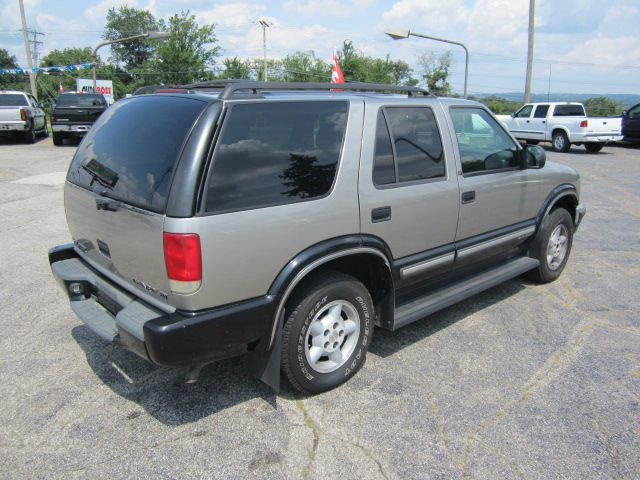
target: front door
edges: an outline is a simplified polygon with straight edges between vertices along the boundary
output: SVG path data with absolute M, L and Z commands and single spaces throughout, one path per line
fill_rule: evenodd
M 456 240 L 459 260 L 464 260 L 472 251 L 477 259 L 499 252 L 533 233 L 535 226 L 534 218 L 537 212 L 536 191 L 538 187 L 538 176 L 536 170 L 521 169 L 519 147 L 492 116 L 482 107 L 462 107 L 452 106 L 450 110 L 453 128 L 456 134 L 459 158 L 460 212 Z
M 530 138 L 534 140 L 544 141 L 547 127 L 547 115 L 549 108 L 549 104 L 542 104 L 536 106 L 532 116 L 529 120 Z

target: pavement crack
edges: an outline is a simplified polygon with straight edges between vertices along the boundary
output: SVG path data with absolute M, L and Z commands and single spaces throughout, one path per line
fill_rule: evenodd
M 322 432 L 320 427 L 312 418 L 302 400 L 296 400 L 296 406 L 301 413 L 302 413 L 305 424 L 311 431 L 313 435 L 313 443 L 311 451 L 308 452 L 308 460 L 303 470 L 302 476 L 304 480 L 308 479 L 311 473 L 316 457 L 320 439 Z
M 353 445 L 362 451 L 365 456 L 373 461 L 377 466 L 380 473 L 384 479 L 388 480 L 389 478 L 386 473 L 379 459 L 375 456 L 371 450 L 357 443 L 352 442 L 352 446 Z

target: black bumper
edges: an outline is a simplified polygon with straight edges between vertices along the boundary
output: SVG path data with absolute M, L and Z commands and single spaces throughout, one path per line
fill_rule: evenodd
M 92 268 L 77 255 L 71 243 L 52 248 L 49 252 L 49 261 L 55 278 L 67 294 L 72 308 L 78 317 L 92 330 L 107 341 L 115 342 L 154 363 L 166 366 L 197 365 L 241 355 L 249 350 L 260 351 L 266 349 L 277 305 L 278 297 L 268 295 L 205 311 L 191 312 L 177 310 L 172 313 L 162 312 L 138 298 L 134 293 L 119 286 Z M 82 293 L 71 293 L 70 286 L 75 283 L 81 285 Z

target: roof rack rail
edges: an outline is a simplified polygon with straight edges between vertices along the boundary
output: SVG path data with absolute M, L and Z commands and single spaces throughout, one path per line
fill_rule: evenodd
M 234 98 L 236 92 L 248 91 L 254 95 L 258 95 L 265 91 L 280 91 L 303 90 L 309 91 L 318 90 L 322 90 L 375 92 L 405 93 L 409 96 L 419 95 L 422 96 L 434 96 L 426 90 L 415 86 L 403 86 L 384 84 L 379 84 L 362 82 L 332 83 L 290 82 L 269 82 L 238 80 L 213 80 L 181 86 L 184 88 L 196 89 L 197 88 L 221 88 L 222 90 L 218 98 L 222 100 L 226 100 Z

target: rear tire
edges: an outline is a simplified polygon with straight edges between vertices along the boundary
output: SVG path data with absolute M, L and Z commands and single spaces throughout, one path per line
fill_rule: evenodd
M 46 118 L 45 117 L 44 125 L 43 129 L 40 134 L 41 137 L 46 138 L 49 136 L 49 132 Z
M 552 147 L 554 151 L 559 152 L 565 153 L 569 151 L 571 145 L 567 136 L 564 131 L 559 130 L 553 133 L 552 142 Z
M 29 144 L 31 144 L 35 143 L 36 139 L 36 137 L 33 123 L 30 123 L 30 127 L 28 131 L 24 132 L 24 141 Z
M 568 211 L 563 208 L 557 208 L 545 217 L 531 246 L 529 256 L 539 260 L 540 264 L 537 268 L 528 272 L 528 277 L 532 280 L 539 283 L 548 283 L 557 279 L 562 272 L 568 260 L 572 246 L 573 234 L 573 220 Z
M 288 303 L 287 312 L 290 312 L 284 326 L 281 356 L 281 365 L 283 373 L 295 389 L 305 393 L 318 393 L 329 390 L 347 381 L 362 367 L 372 338 L 374 323 L 374 309 L 371 297 L 365 286 L 353 277 L 339 272 L 322 272 L 300 287 Z
M 61 134 L 54 132 L 53 132 L 52 136 L 53 140 L 53 144 L 56 146 L 62 146 L 63 144 L 63 138 Z
M 600 143 L 590 142 L 584 144 L 586 151 L 592 153 L 596 153 L 602 150 L 603 146 L 604 145 Z

